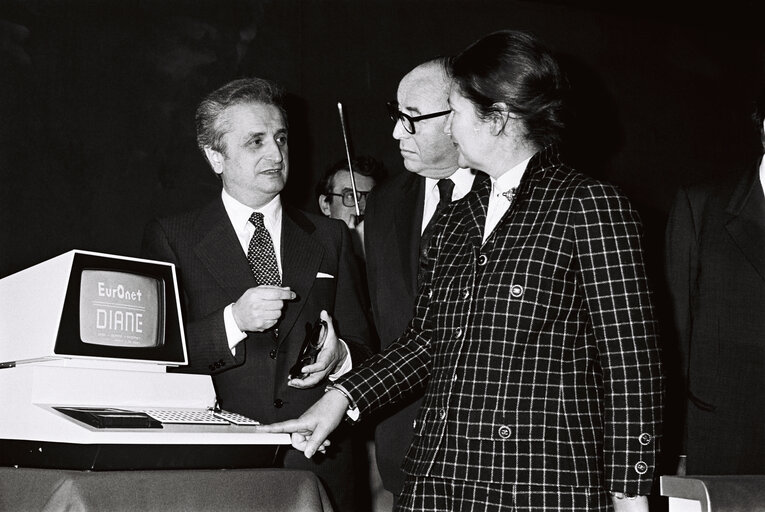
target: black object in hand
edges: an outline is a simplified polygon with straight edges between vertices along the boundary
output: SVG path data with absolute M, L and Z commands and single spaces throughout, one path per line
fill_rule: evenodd
M 315 363 L 317 356 L 325 340 L 327 331 L 327 323 L 321 319 L 317 319 L 313 326 L 306 324 L 307 334 L 304 342 L 302 346 L 296 363 L 291 367 L 288 375 L 290 379 L 301 379 L 306 378 L 307 374 L 302 373 L 302 368 L 308 365 Z

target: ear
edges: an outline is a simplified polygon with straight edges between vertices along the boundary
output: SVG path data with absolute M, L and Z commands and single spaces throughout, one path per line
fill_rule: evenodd
M 330 208 L 329 199 L 330 199 L 327 195 L 321 194 L 318 199 L 320 209 L 325 216 L 330 217 Z
M 223 154 L 216 150 L 215 150 L 208 146 L 207 145 L 204 149 L 205 154 L 215 173 L 219 175 L 223 174 L 223 162 L 224 158 Z
M 493 112 L 491 118 L 491 133 L 496 136 L 502 133 L 510 119 L 518 119 L 517 115 L 511 112 L 507 104 L 503 102 L 495 102 L 492 107 Z

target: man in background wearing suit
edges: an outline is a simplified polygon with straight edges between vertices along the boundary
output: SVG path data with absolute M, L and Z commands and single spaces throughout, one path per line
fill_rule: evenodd
M 761 157 L 749 167 L 715 182 L 685 187 L 679 191 L 670 214 L 666 235 L 666 273 L 674 307 L 675 325 L 679 341 L 686 397 L 685 444 L 685 473 L 690 474 L 765 474 L 765 342 L 765 159 Z M 761 149 L 765 149 L 765 89 L 759 97 L 753 117 L 760 136 Z
M 189 360 L 187 371 L 211 374 L 221 408 L 267 422 L 298 416 L 323 394 L 325 385 L 371 354 L 366 315 L 348 229 L 342 222 L 297 210 L 281 203 L 280 194 L 287 180 L 289 168 L 287 123 L 282 90 L 270 81 L 254 78 L 235 80 L 208 95 L 196 110 L 197 142 L 222 184 L 221 196 L 208 205 L 180 215 L 153 221 L 146 228 L 143 251 L 145 257 L 175 263 L 184 300 Z M 326 454 L 313 463 L 294 450 L 288 450 L 283 460 L 284 467 L 313 470 L 322 480 L 337 510 L 355 511 L 351 439 L 342 431 Z M 308 327 L 320 317 L 328 323 L 326 340 L 315 364 L 304 367 L 305 378 L 288 380 L 289 369 L 296 361 Z
M 445 67 L 445 59 L 439 58 L 418 65 L 401 79 L 397 93 L 397 101 L 388 104 L 391 117 L 395 124 L 392 135 L 398 141 L 406 172 L 399 173 L 375 189 L 369 196 L 363 225 L 367 276 L 374 322 L 383 350 L 402 334 L 413 314 L 420 270 L 421 251 L 427 247 L 427 239 L 437 216 L 435 211 L 443 209 L 446 203 L 460 199 L 470 191 L 477 175 L 486 179 L 484 174 L 458 167 L 458 151 L 444 129 L 449 112 L 448 97 L 450 84 Z M 381 412 L 376 432 L 376 459 L 384 487 L 396 496 L 400 493 L 405 478 L 400 466 L 413 437 L 413 424 L 421 403 L 419 396 L 414 396 L 405 404 Z M 441 189 L 450 196 L 441 202 Z

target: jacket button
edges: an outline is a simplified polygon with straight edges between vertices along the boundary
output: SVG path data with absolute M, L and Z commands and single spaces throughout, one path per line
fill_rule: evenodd
M 277 355 L 277 354 L 276 350 L 271 350 L 269 353 L 269 357 L 272 359 L 276 359 Z
M 637 473 L 641 475 L 646 473 L 648 469 L 648 465 L 644 462 L 642 461 L 638 461 L 640 462 L 636 463 L 634 468 Z
M 433 292 L 433 290 L 432 289 L 428 289 L 427 294 L 428 298 L 432 298 Z
M 208 367 L 208 368 L 210 371 L 214 371 L 216 369 L 215 365 L 211 364 Z
M 440 409 L 439 414 L 439 418 L 442 420 L 446 419 L 447 414 L 445 409 Z
M 510 292 L 512 297 L 517 298 L 522 296 L 523 294 L 523 287 L 519 285 L 513 285 L 511 288 Z
M 639 437 L 639 441 L 641 445 L 646 446 L 651 442 L 651 435 L 647 433 L 642 433 Z
M 458 328 L 455 330 L 454 337 L 457 339 L 461 338 L 463 333 L 462 329 L 460 328 Z
M 280 408 L 282 407 L 284 403 L 282 399 L 276 399 L 273 403 L 275 408 Z
M 485 266 L 488 260 L 487 256 L 485 254 L 481 254 L 478 258 L 477 262 L 479 266 Z
M 417 420 L 413 420 L 412 426 L 413 430 L 416 430 L 417 426 Z
M 503 425 L 499 427 L 498 432 L 499 437 L 503 439 L 509 439 L 511 435 L 511 428 L 505 425 Z
M 452 380 L 454 382 L 456 382 L 458 379 L 458 375 L 456 371 L 453 375 Z
M 468 289 L 464 289 L 462 293 L 462 298 L 464 299 L 468 299 L 470 296 L 470 292 Z

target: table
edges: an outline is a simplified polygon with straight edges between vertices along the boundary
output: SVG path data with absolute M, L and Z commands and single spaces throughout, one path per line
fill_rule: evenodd
M 100 472 L 2 467 L 0 471 L 0 511 L 83 512 L 138 511 L 185 512 L 207 511 L 290 512 L 333 512 L 326 492 L 317 477 L 312 472 L 280 469 L 185 470 L 107 471 Z

